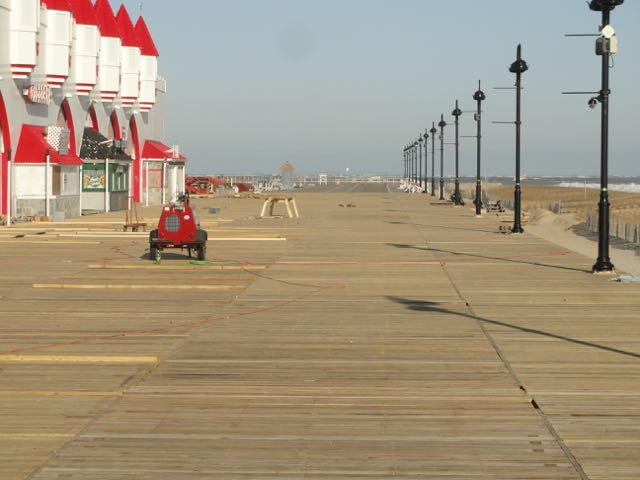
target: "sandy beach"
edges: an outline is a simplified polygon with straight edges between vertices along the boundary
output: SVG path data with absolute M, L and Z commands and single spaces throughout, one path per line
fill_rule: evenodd
M 526 230 L 536 236 L 588 257 L 596 258 L 598 246 L 597 242 L 576 234 L 570 228 L 579 223 L 581 223 L 571 214 L 557 215 L 548 211 L 540 214 L 529 224 Z M 640 275 L 640 257 L 632 250 L 628 250 L 612 247 L 610 250 L 610 256 L 616 268 L 616 273 L 625 273 L 633 275 Z

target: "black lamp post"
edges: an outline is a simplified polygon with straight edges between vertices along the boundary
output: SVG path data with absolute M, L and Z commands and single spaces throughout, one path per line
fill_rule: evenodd
M 613 273 L 614 268 L 609 255 L 609 215 L 610 205 L 608 197 L 608 130 L 609 96 L 611 92 L 609 88 L 609 75 L 611 48 L 612 39 L 602 37 L 597 40 L 596 53 L 602 56 L 602 78 L 601 89 L 597 98 L 601 105 L 601 182 L 599 204 L 599 225 L 598 258 L 592 269 L 593 273 Z M 602 11 L 602 20 L 601 31 L 610 24 L 610 12 L 617 6 L 621 5 L 624 0 L 591 0 L 589 6 L 592 11 Z
M 435 141 L 435 137 L 437 130 L 435 127 L 435 122 L 432 122 L 432 127 L 430 130 L 432 141 L 431 146 L 432 144 L 432 171 L 431 192 L 431 196 L 435 196 Z
M 429 136 L 426 129 L 423 135 L 424 145 L 424 177 L 423 179 L 424 189 L 423 193 L 426 194 L 428 193 L 428 187 L 427 189 L 428 181 L 428 162 L 427 147 L 427 143 Z
M 418 142 L 416 139 L 413 143 L 413 180 L 414 186 L 418 179 Z
M 421 135 L 418 138 L 418 148 L 419 152 L 418 167 L 418 184 L 421 188 L 422 182 L 422 155 L 423 139 Z
M 511 233 L 524 233 L 521 223 L 521 192 L 520 169 L 521 133 L 521 75 L 528 70 L 528 66 L 521 56 L 521 45 L 517 45 L 517 58 L 515 62 L 511 64 L 509 71 L 516 74 L 516 119 L 515 123 L 516 131 L 516 173 L 514 197 L 514 222 Z
M 440 172 L 439 195 L 439 200 L 444 200 L 444 180 L 443 176 L 444 154 L 444 128 L 447 124 L 444 120 L 443 114 L 441 114 L 441 119 L 438 125 L 440 128 Z
M 405 147 L 405 160 L 406 172 L 405 177 L 407 182 L 411 181 L 410 180 L 410 167 L 409 154 L 410 156 L 409 150 L 409 146 L 408 143 Z
M 406 145 L 404 150 L 405 154 L 405 178 L 407 182 L 408 184 L 410 180 L 409 157 L 409 147 L 410 146 Z
M 474 199 L 476 215 L 481 216 L 482 197 L 481 180 L 481 103 L 486 97 L 484 93 L 480 88 L 480 80 L 478 84 L 478 89 L 474 94 L 473 98 L 477 103 L 477 111 L 475 117 L 477 124 L 477 155 L 476 188 L 475 201 Z
M 459 118 L 462 113 L 458 106 L 458 100 L 456 100 L 456 104 L 455 108 L 452 113 L 455 118 L 455 179 L 453 201 L 456 206 L 464 205 L 460 192 L 459 185 Z

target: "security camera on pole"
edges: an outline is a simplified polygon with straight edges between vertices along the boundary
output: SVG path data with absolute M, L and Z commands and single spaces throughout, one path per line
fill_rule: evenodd
M 611 92 L 609 88 L 610 55 L 617 53 L 617 40 L 614 29 L 609 25 L 611 10 L 622 4 L 624 0 L 591 0 L 589 6 L 591 10 L 602 12 L 601 36 L 596 40 L 596 55 L 602 56 L 602 85 L 598 96 L 589 100 L 589 106 L 595 109 L 595 100 L 601 104 L 601 182 L 599 206 L 599 229 L 598 258 L 592 269 L 594 273 L 614 273 L 614 267 L 609 256 L 609 215 L 610 205 L 608 197 L 608 138 L 609 122 L 608 118 L 609 108 L 609 97 Z

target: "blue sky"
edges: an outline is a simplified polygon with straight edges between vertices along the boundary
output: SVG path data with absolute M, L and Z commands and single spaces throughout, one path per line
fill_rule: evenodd
M 188 156 L 191 173 L 274 173 L 283 162 L 290 161 L 299 173 L 335 171 L 402 173 L 402 147 L 444 113 L 448 124 L 457 98 L 463 111 L 476 108 L 472 96 L 481 78 L 485 95 L 483 123 L 483 156 L 486 174 L 513 174 L 514 127 L 490 123 L 514 119 L 514 90 L 493 90 L 492 86 L 512 86 L 516 76 L 507 71 L 519 43 L 523 44 L 523 57 L 531 67 L 523 76 L 523 173 L 528 174 L 597 174 L 599 170 L 599 111 L 586 108 L 588 97 L 560 95 L 565 90 L 598 90 L 600 85 L 600 58 L 594 55 L 594 38 L 565 38 L 564 33 L 596 33 L 601 15 L 589 10 L 584 0 L 222 0 L 143 0 L 143 12 L 160 51 L 160 73 L 168 80 L 167 142 L 178 143 Z M 620 46 L 612 73 L 610 173 L 640 176 L 640 60 L 640 0 L 628 0 L 612 12 L 612 26 L 616 29 Z M 461 139 L 461 173 L 475 172 L 475 140 Z M 475 134 L 472 113 L 461 116 L 461 135 Z M 453 146 L 445 151 L 446 173 L 453 173 Z M 138 15 L 140 0 L 125 0 L 133 17 Z M 453 141 L 453 127 L 445 129 L 446 142 Z

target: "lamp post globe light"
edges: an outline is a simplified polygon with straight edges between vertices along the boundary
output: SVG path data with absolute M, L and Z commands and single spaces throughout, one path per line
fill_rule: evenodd
M 424 173 L 423 182 L 424 186 L 423 193 L 426 194 L 428 193 L 428 162 L 427 147 L 427 143 L 429 136 L 426 129 L 423 135 L 424 145 Z
M 613 48 L 613 33 L 605 35 L 606 30 L 613 32 L 610 26 L 610 12 L 617 6 L 621 5 L 624 0 L 591 0 L 588 7 L 592 10 L 602 12 L 601 32 L 602 36 L 596 40 L 596 54 L 602 56 L 602 78 L 601 89 L 596 100 L 601 104 L 601 151 L 600 194 L 598 206 L 599 216 L 598 225 L 599 236 L 598 243 L 598 258 L 592 268 L 593 273 L 614 273 L 614 268 L 609 255 L 609 215 L 610 205 L 608 197 L 608 139 L 609 123 L 608 119 L 609 109 L 609 97 L 611 92 L 609 88 L 610 55 L 615 52 Z
M 432 127 L 430 130 L 432 141 L 431 145 L 432 147 L 432 171 L 431 192 L 431 196 L 435 196 L 435 141 L 437 130 L 435 127 L 435 122 L 432 122 Z
M 444 180 L 443 176 L 444 154 L 444 128 L 447 124 L 444 120 L 443 114 L 441 114 L 441 119 L 438 125 L 440 128 L 440 172 L 439 195 L 439 200 L 444 200 Z
M 421 135 L 418 138 L 418 148 L 419 152 L 418 163 L 418 185 L 419 189 L 418 191 L 420 192 L 422 185 L 422 155 L 423 139 Z
M 520 169 L 521 133 L 521 75 L 528 70 L 528 64 L 522 59 L 521 52 L 521 45 L 517 45 L 517 56 L 516 61 L 511 64 L 509 71 L 516 74 L 516 119 L 515 123 L 516 129 L 516 165 L 515 180 L 514 203 L 514 222 L 511 233 L 524 233 L 521 223 L 521 192 Z
M 454 192 L 453 199 L 454 205 L 459 206 L 464 205 L 460 192 L 459 185 L 459 118 L 462 113 L 458 106 L 458 100 L 456 100 L 455 108 L 452 112 L 452 114 L 455 118 L 455 175 Z
M 474 200 L 476 216 L 481 216 L 482 198 L 481 175 L 481 103 L 485 100 L 486 96 L 480 87 L 480 80 L 478 83 L 478 90 L 474 93 L 473 98 L 477 103 L 477 111 L 475 115 L 475 119 L 477 123 L 477 133 L 476 137 L 477 141 L 477 154 L 476 177 L 476 187 L 475 200 Z

